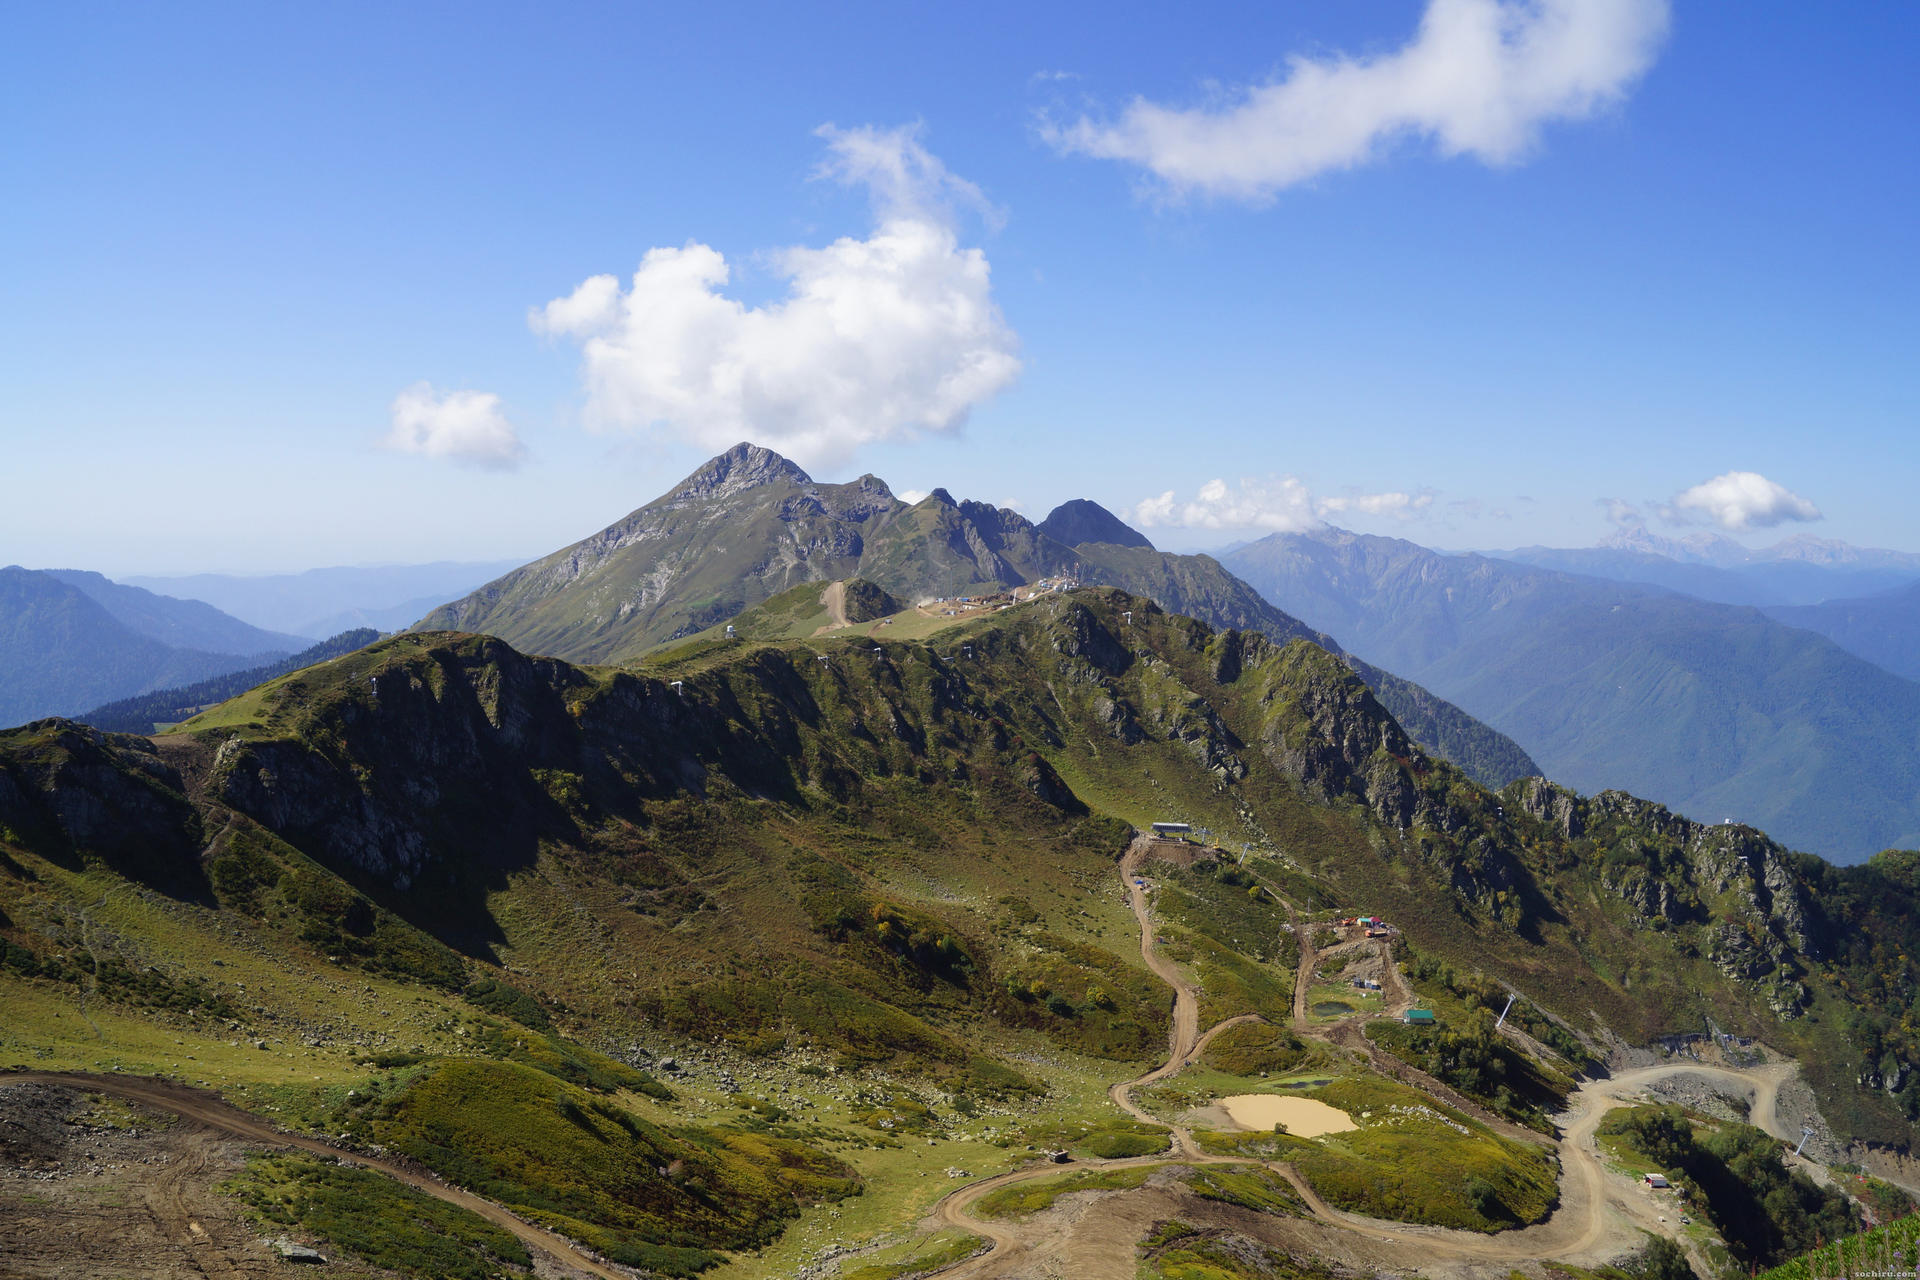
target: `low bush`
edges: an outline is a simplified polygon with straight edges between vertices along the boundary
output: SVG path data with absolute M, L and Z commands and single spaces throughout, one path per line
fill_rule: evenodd
M 474 1213 L 418 1191 L 379 1174 L 302 1154 L 251 1157 L 246 1170 L 221 1188 L 240 1198 L 263 1228 L 295 1228 L 348 1251 L 376 1267 L 423 1280 L 480 1280 L 525 1275 L 533 1264 L 527 1249 L 515 1236 Z
M 987 1194 L 974 1204 L 973 1209 L 979 1216 L 991 1218 L 1024 1218 L 1049 1208 L 1060 1196 L 1082 1191 L 1100 1191 L 1133 1189 L 1143 1185 L 1151 1171 L 1147 1166 L 1107 1171 L 1084 1171 L 1012 1183 Z
M 667 1131 L 553 1076 L 511 1063 L 457 1058 L 432 1067 L 385 1105 L 372 1127 L 374 1138 L 458 1183 L 630 1265 L 685 1276 L 718 1262 L 720 1250 L 758 1247 L 776 1239 L 801 1202 L 856 1194 L 859 1177 L 843 1164 L 806 1145 L 766 1135 L 690 1128 Z

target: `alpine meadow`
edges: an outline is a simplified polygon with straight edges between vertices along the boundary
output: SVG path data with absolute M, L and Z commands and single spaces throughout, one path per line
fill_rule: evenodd
M 1848 1280 L 1907 1273 L 1920 1237 L 1920 564 L 1916 469 L 1920 17 L 1901 9 L 1688 9 L 1663 0 L 1412 0 L 1380 6 L 562 8 L 106 9 L 23 13 L 0 79 L 24 126 L 4 161 L 14 243 L 0 433 L 0 1275 L 35 1280 L 327 1275 L 349 1280 Z

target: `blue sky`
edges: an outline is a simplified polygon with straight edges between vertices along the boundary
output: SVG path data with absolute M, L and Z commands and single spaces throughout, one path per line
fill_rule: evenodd
M 1350 6 L 764 6 L 42 6 L 17 13 L 0 64 L 0 229 L 8 249 L 0 322 L 0 561 L 157 573 L 533 556 L 587 534 L 659 494 L 731 434 L 784 442 L 823 480 L 876 472 L 896 486 L 1011 502 L 1032 516 L 1079 495 L 1147 520 L 1161 545 L 1200 548 L 1319 518 L 1446 547 L 1591 544 L 1609 531 L 1606 498 L 1767 542 L 1797 532 L 1920 551 L 1915 425 L 1920 403 L 1920 143 L 1920 15 L 1907 6 L 1692 5 L 1668 13 L 1654 0 L 1553 0 L 1541 10 L 1483 0 Z M 1484 71 L 1434 31 L 1504 16 L 1506 71 Z M 633 272 L 657 248 L 658 280 L 636 290 Z M 1594 28 L 1538 50 L 1560 20 Z M 1741 471 L 1772 488 L 1699 485 Z

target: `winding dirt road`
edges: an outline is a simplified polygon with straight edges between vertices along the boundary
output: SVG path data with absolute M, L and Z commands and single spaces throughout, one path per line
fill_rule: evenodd
M 292 1148 L 334 1158 L 343 1163 L 374 1170 L 449 1203 L 471 1211 L 515 1235 L 531 1249 L 545 1255 L 563 1271 L 610 1280 L 631 1280 L 631 1276 L 589 1257 L 565 1238 L 527 1223 L 498 1204 L 452 1186 L 408 1165 L 338 1148 L 315 1139 L 279 1131 L 256 1116 L 232 1106 L 209 1092 L 153 1078 L 77 1073 L 0 1072 L 0 1085 L 35 1083 L 68 1087 L 130 1099 L 207 1129 L 273 1148 Z
M 1241 1015 L 1199 1034 L 1197 992 L 1173 963 L 1157 953 L 1146 891 L 1135 884 L 1152 852 L 1152 841 L 1141 837 L 1129 847 L 1119 866 L 1140 931 L 1143 962 L 1174 991 L 1167 1062 L 1138 1078 L 1112 1086 L 1109 1097 L 1122 1112 L 1170 1132 L 1171 1152 L 1162 1155 L 1078 1162 L 1076 1168 L 1105 1171 L 1169 1166 L 1261 1164 L 1291 1183 L 1317 1224 L 1366 1243 L 1366 1256 L 1377 1265 L 1430 1269 L 1437 1263 L 1466 1266 L 1552 1259 L 1588 1265 L 1603 1263 L 1637 1247 L 1644 1232 L 1669 1235 L 1659 1210 L 1667 1207 L 1603 1165 L 1592 1139 L 1605 1114 L 1659 1080 L 1692 1074 L 1751 1093 L 1751 1123 L 1782 1139 L 1777 1109 L 1778 1088 L 1797 1068 L 1788 1063 L 1746 1071 L 1701 1065 L 1655 1066 L 1582 1083 L 1570 1098 L 1557 1148 L 1561 1164 L 1560 1203 L 1545 1222 L 1495 1235 L 1390 1222 L 1342 1211 L 1328 1204 L 1290 1164 L 1212 1155 L 1201 1151 L 1187 1128 L 1153 1118 L 1133 1101 L 1133 1091 L 1169 1077 L 1191 1063 L 1216 1034 L 1260 1015 Z M 1063 1228 L 1056 1223 L 979 1218 L 970 1211 L 982 1198 L 1005 1186 L 1063 1173 L 1061 1166 L 1046 1164 L 1013 1171 L 958 1189 L 937 1203 L 930 1217 L 939 1227 L 963 1229 L 989 1241 L 989 1250 L 937 1273 L 932 1280 L 978 1280 L 1012 1276 L 1050 1259 L 1087 1280 L 1130 1280 L 1136 1269 L 1134 1244 L 1149 1213 L 1091 1213 Z M 1304 1004 L 1318 960 L 1355 943 L 1319 951 L 1295 915 L 1301 958 L 1294 999 L 1295 1031 L 1359 1048 L 1380 1065 L 1405 1065 L 1387 1059 L 1360 1033 L 1358 1018 L 1330 1027 L 1313 1027 Z M 1422 1086 L 1511 1136 L 1541 1143 L 1544 1137 L 1492 1115 L 1423 1073 L 1406 1069 Z M 1146 1189 L 1102 1201 L 1118 1205 L 1132 1195 L 1163 1204 L 1168 1196 Z M 1410 1002 L 1412 994 L 1398 982 L 1395 994 Z

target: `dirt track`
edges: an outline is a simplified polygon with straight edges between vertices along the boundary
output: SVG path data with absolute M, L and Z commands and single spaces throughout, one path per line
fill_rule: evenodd
M 1335 1248 L 1363 1265 L 1461 1273 L 1547 1258 L 1594 1267 L 1638 1248 L 1644 1233 L 1671 1234 L 1660 1218 L 1663 1205 L 1603 1165 L 1592 1136 L 1606 1113 L 1658 1079 L 1694 1074 L 1752 1092 L 1751 1122 L 1780 1138 L 1776 1095 L 1795 1068 L 1788 1063 L 1747 1071 L 1696 1065 L 1654 1066 L 1583 1084 L 1572 1095 L 1557 1148 L 1561 1163 L 1560 1203 L 1544 1223 L 1495 1235 L 1375 1220 L 1333 1208 L 1289 1165 L 1204 1154 L 1185 1127 L 1157 1121 L 1132 1101 L 1134 1090 L 1168 1077 L 1192 1061 L 1215 1034 L 1258 1015 L 1241 1015 L 1199 1035 L 1197 993 L 1171 962 L 1157 954 L 1146 892 L 1134 883 L 1153 847 L 1144 837 L 1132 843 L 1119 865 L 1140 930 L 1143 961 L 1175 992 L 1168 1060 L 1153 1071 L 1109 1090 L 1115 1105 L 1133 1118 L 1169 1128 L 1173 1150 L 1165 1155 L 1079 1162 L 1077 1168 L 1107 1170 L 1160 1166 L 1262 1163 L 1292 1184 L 1323 1231 L 1316 1247 Z M 992 1249 L 937 1273 L 936 1280 L 980 1280 L 1026 1274 L 1044 1264 L 1083 1280 L 1132 1280 L 1138 1267 L 1135 1244 L 1157 1210 L 1174 1204 L 1167 1191 L 1151 1187 L 1109 1195 L 1080 1212 L 1049 1212 L 1021 1222 L 978 1218 L 969 1211 L 984 1195 L 1014 1183 L 1061 1174 L 1059 1165 L 1041 1165 L 983 1180 L 952 1193 L 936 1205 L 931 1218 L 940 1226 L 967 1230 L 990 1241 Z M 1303 1005 L 1318 958 L 1353 943 L 1319 953 L 1295 917 L 1301 960 L 1294 1001 L 1295 1029 L 1360 1049 L 1383 1067 L 1389 1065 L 1504 1133 L 1539 1143 L 1543 1136 L 1517 1127 L 1374 1048 L 1353 1018 L 1330 1028 L 1309 1026 Z M 1413 993 L 1396 980 L 1394 998 L 1410 1003 Z M 1147 1207 L 1128 1210 L 1131 1199 Z
M 447 1202 L 469 1210 L 507 1230 L 568 1274 L 600 1277 L 604 1280 L 631 1280 L 631 1276 L 587 1256 L 562 1237 L 527 1223 L 497 1204 L 454 1187 L 405 1164 L 348 1151 L 311 1138 L 279 1131 L 255 1116 L 231 1106 L 209 1092 L 161 1080 L 113 1075 L 21 1072 L 0 1074 L 0 1085 L 27 1083 L 51 1084 L 130 1099 L 203 1128 L 271 1148 L 292 1148 L 336 1158 L 342 1162 L 375 1170 Z M 192 1169 L 170 1168 L 153 1191 L 164 1199 L 171 1185 L 175 1197 Z

